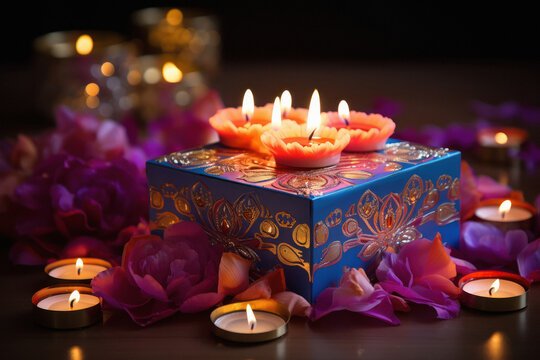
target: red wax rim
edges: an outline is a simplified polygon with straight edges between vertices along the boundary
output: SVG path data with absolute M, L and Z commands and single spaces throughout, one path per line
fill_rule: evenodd
M 525 278 L 521 276 L 516 274 L 499 271 L 491 270 L 484 270 L 471 273 L 462 277 L 458 284 L 460 289 L 467 283 L 470 281 L 480 279 L 490 279 L 488 278 L 511 280 L 522 285 L 527 292 L 530 287 L 530 282 Z
M 528 133 L 524 130 L 519 128 L 511 127 L 493 127 L 479 130 L 477 134 L 477 138 L 480 139 L 485 136 L 493 136 L 497 133 L 502 132 L 509 136 L 519 138 L 523 143 L 528 137 Z

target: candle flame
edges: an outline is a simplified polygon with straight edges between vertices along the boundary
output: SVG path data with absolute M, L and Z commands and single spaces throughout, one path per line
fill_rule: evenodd
M 308 112 L 307 125 L 307 135 L 313 134 L 313 133 L 320 125 L 321 121 L 320 106 L 320 99 L 319 94 L 317 90 L 315 90 L 312 96 Z
M 506 144 L 508 140 L 508 135 L 503 132 L 497 132 L 494 137 L 496 143 L 502 145 Z
M 69 301 L 70 307 L 72 310 L 73 308 L 75 303 L 78 303 L 80 299 L 80 293 L 76 290 L 74 290 L 71 294 L 68 301 Z
M 242 106 L 242 114 L 243 118 L 247 121 L 250 121 L 253 116 L 254 110 L 254 99 L 253 94 L 250 89 L 247 89 L 244 95 Z
M 281 110 L 280 99 L 276 96 L 273 107 L 271 122 L 272 126 L 272 129 L 277 130 L 281 127 Z
M 503 219 L 510 210 L 512 205 L 512 204 L 510 200 L 504 200 L 499 207 L 499 214 L 500 214 Z
M 338 112 L 340 119 L 341 119 L 345 122 L 348 127 L 349 124 L 350 116 L 350 112 L 349 107 L 346 101 L 345 100 L 341 100 L 338 106 Z
M 92 39 L 89 35 L 86 34 L 79 36 L 77 40 L 76 41 L 75 47 L 78 54 L 82 55 L 86 55 L 90 53 L 92 51 L 93 47 L 93 41 Z
M 291 94 L 288 90 L 284 90 L 282 94 L 280 99 L 281 103 L 281 112 L 283 116 L 286 116 L 291 109 L 292 105 L 292 98 Z
M 499 279 L 496 279 L 492 284 L 490 287 L 489 291 L 489 295 L 491 296 L 497 291 L 498 291 L 500 284 Z
M 76 261 L 76 265 L 77 275 L 81 275 L 80 274 L 83 268 L 83 262 L 81 258 L 78 258 Z
M 170 62 L 166 62 L 163 66 L 162 69 L 162 73 L 163 77 L 167 82 L 172 83 L 177 83 L 181 81 L 183 76 L 182 72 L 181 71 L 174 63 Z
M 250 305 L 248 304 L 246 308 L 246 312 L 248 324 L 249 328 L 252 330 L 255 328 L 256 324 L 256 318 L 254 314 Z

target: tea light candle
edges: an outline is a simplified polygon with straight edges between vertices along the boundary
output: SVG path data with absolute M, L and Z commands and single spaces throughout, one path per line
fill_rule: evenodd
M 526 279 L 518 275 L 497 271 L 478 271 L 465 276 L 460 280 L 459 285 L 461 290 L 460 299 L 464 305 L 475 309 L 487 311 L 512 311 L 521 309 L 527 306 L 527 294 L 530 284 Z
M 535 210 L 531 205 L 515 200 L 501 200 L 494 199 L 490 201 L 481 202 L 477 209 L 475 211 L 475 217 L 482 222 L 487 222 L 495 226 L 504 231 L 515 229 L 527 230 L 531 228 Z
M 512 150 L 517 152 L 523 144 L 528 138 L 528 133 L 524 130 L 513 127 L 494 127 L 479 130 L 477 134 L 477 140 L 479 145 L 480 157 L 486 160 L 502 162 L 507 162 L 511 160 L 509 151 Z
M 261 141 L 274 156 L 276 163 L 285 166 L 303 168 L 318 168 L 338 164 L 342 152 L 349 142 L 350 137 L 345 130 L 339 130 L 321 125 L 320 101 L 318 91 L 315 89 L 310 104 L 306 124 L 302 124 L 289 120 L 281 120 L 281 114 L 278 97 L 276 99 L 272 116 L 272 129 L 261 135 Z
M 226 340 L 241 342 L 258 342 L 272 340 L 284 335 L 287 331 L 287 325 L 290 315 L 286 307 L 272 300 L 263 299 L 253 301 L 229 304 L 216 309 L 211 314 L 211 318 L 212 328 L 215 335 Z
M 92 294 L 92 290 L 90 286 L 86 285 L 54 285 L 37 291 L 32 298 L 34 317 L 35 321 L 39 324 L 46 327 L 58 329 L 69 329 L 85 327 L 100 321 L 102 317 L 101 302 L 100 298 Z
M 99 273 L 112 267 L 111 263 L 102 259 L 92 258 L 70 258 L 68 259 L 62 259 L 47 265 L 44 270 L 52 280 L 56 282 L 84 283 L 88 283 Z

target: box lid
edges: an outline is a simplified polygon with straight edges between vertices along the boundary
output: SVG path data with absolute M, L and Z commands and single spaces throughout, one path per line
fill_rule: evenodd
M 411 168 L 459 154 L 459 152 L 443 148 L 434 148 L 393 139 L 388 139 L 385 149 L 375 152 L 358 153 L 342 152 L 340 163 L 334 166 L 316 169 L 299 169 L 276 166 L 272 156 L 244 151 L 225 147 L 217 143 L 198 148 L 172 153 L 148 161 L 148 163 L 174 168 L 193 173 L 218 178 L 224 180 L 315 199 L 343 189 L 366 184 L 392 175 L 402 170 Z

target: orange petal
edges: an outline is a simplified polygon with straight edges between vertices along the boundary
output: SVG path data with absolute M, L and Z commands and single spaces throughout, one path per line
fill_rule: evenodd
M 240 301 L 257 299 L 262 298 L 270 298 L 272 294 L 282 292 L 286 290 L 284 272 L 283 274 L 283 269 L 279 268 L 265 275 L 254 282 L 250 285 L 248 289 L 237 295 L 234 299 Z
M 245 259 L 238 255 L 233 253 L 223 253 L 219 267 L 218 293 L 225 295 L 235 295 L 245 290 L 249 284 L 249 271 L 251 264 L 250 260 Z
M 307 300 L 301 296 L 293 292 L 287 291 L 283 291 L 273 295 L 272 298 L 278 302 L 288 307 L 290 314 L 294 316 L 300 316 L 309 317 L 311 310 L 311 306 Z
M 448 279 L 453 278 L 457 275 L 456 270 L 456 266 L 451 260 L 442 243 L 442 239 L 440 233 L 437 233 L 434 239 L 431 247 L 429 253 L 426 265 L 424 269 L 424 274 L 437 274 L 442 276 Z

